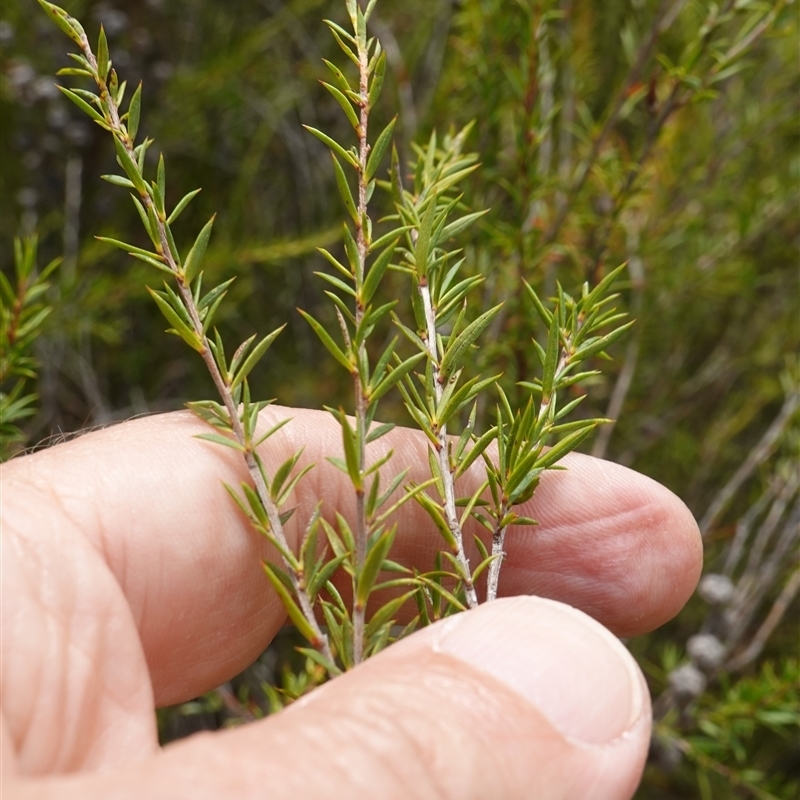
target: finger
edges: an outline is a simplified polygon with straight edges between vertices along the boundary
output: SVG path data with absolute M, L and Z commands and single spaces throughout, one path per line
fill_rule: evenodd
M 278 715 L 233 731 L 199 735 L 167 748 L 165 754 L 118 773 L 19 786 L 13 800 L 39 799 L 173 797 L 176 785 L 184 796 L 212 800 L 262 798 L 266 789 L 273 800 L 349 800 L 356 797 L 366 800 L 467 800 L 489 798 L 509 800 L 623 800 L 632 796 L 641 774 L 649 743 L 650 705 L 644 680 L 629 653 L 609 632 L 581 612 L 545 599 L 517 598 L 497 601 L 424 630 L 325 686 Z
M 33 486 L 40 498 L 25 501 L 26 509 L 39 508 L 54 495 L 67 515 L 103 553 L 131 605 L 151 671 L 157 703 L 164 704 L 184 700 L 223 681 L 252 661 L 286 619 L 279 601 L 269 589 L 259 565 L 264 546 L 228 497 L 221 482 L 236 485 L 247 477 L 237 453 L 191 437 L 206 428 L 187 413 L 141 419 L 93 434 L 22 460 L 13 475 L 22 486 Z M 626 469 L 585 457 L 569 461 L 576 469 L 546 475 L 529 512 L 542 521 L 540 527 L 509 533 L 506 592 L 545 593 L 589 610 L 624 634 L 645 630 L 671 617 L 692 591 L 699 571 L 700 555 L 696 525 L 682 503 L 656 483 Z M 346 477 L 324 459 L 341 451 L 340 430 L 328 413 L 270 408 L 265 414 L 265 426 L 290 413 L 294 420 L 266 443 L 263 454 L 270 471 L 303 445 L 305 459 L 318 465 L 301 483 L 297 493 L 298 510 L 286 532 L 297 537 L 301 521 L 322 497 L 325 509 L 352 512 L 353 494 Z M 395 558 L 425 568 L 441 541 L 422 509 L 409 502 L 400 513 Z M 410 478 L 422 479 L 427 469 L 426 442 L 419 433 L 398 429 L 377 443 L 382 448 L 394 447 L 393 469 L 411 468 Z

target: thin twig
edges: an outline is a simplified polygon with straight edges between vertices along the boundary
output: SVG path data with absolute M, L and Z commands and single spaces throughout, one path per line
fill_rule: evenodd
M 627 346 L 623 364 L 614 386 L 605 416 L 610 421 L 600 427 L 597 437 L 591 451 L 592 457 L 605 458 L 612 435 L 630 389 L 637 365 L 641 342 L 641 337 L 634 333 Z M 639 317 L 643 304 L 645 276 L 641 259 L 638 254 L 633 254 L 628 261 L 628 270 L 632 279 L 632 290 L 631 315 L 635 320 Z
M 285 534 L 278 509 L 272 499 L 256 459 L 252 443 L 246 436 L 230 386 L 221 373 L 215 360 L 190 288 L 172 252 L 166 227 L 166 221 L 160 218 L 150 193 L 139 193 L 146 210 L 153 212 L 159 240 L 159 254 L 173 274 L 181 297 L 192 324 L 192 328 L 202 346 L 200 353 L 227 411 L 233 434 L 242 448 L 248 471 L 268 518 L 271 536 L 287 551 L 291 549 Z M 104 76 L 100 76 L 97 62 L 86 35 L 81 34 L 81 47 L 97 78 L 101 103 L 107 110 L 109 124 L 113 134 L 124 147 L 132 161 L 136 163 L 133 142 L 122 125 L 116 101 L 111 95 Z M 314 646 L 333 664 L 333 658 L 327 636 L 316 621 L 311 601 L 295 570 L 285 561 L 301 609 L 315 636 Z
M 437 438 L 436 455 L 444 491 L 444 506 L 446 522 L 456 542 L 457 551 L 456 555 L 463 572 L 462 578 L 468 606 L 473 609 L 479 605 L 476 591 L 473 583 L 469 560 L 465 551 L 462 531 L 456 508 L 454 478 L 450 460 L 446 423 L 441 425 L 436 432 Z M 440 405 L 443 392 L 440 369 L 440 362 L 437 346 L 436 314 L 431 299 L 430 288 L 425 278 L 420 278 L 419 291 L 422 298 L 427 328 L 426 342 L 430 359 L 435 390 L 436 406 Z
M 797 568 L 790 576 L 768 614 L 746 648 L 726 663 L 725 669 L 730 672 L 735 672 L 743 670 L 759 656 L 771 635 L 782 619 L 789 606 L 800 591 L 800 568 Z
M 368 248 L 367 235 L 362 222 L 367 218 L 367 166 L 370 149 L 368 144 L 369 102 L 369 58 L 366 45 L 357 35 L 359 66 L 359 92 L 360 104 L 359 127 L 356 132 L 358 140 L 358 214 L 355 222 L 358 257 L 355 279 L 357 298 L 355 306 L 355 330 L 359 330 L 364 314 L 364 307 L 360 299 L 360 289 L 364 280 Z M 358 474 L 363 475 L 366 465 L 367 411 L 368 399 L 365 394 L 360 369 L 353 372 L 355 398 L 356 436 L 358 444 Z M 363 480 L 356 487 L 356 520 L 355 541 L 356 545 L 355 562 L 356 574 L 360 574 L 365 562 L 368 536 Z M 353 619 L 353 662 L 357 665 L 363 658 L 366 608 L 354 598 Z M 361 356 L 366 354 L 366 345 L 362 341 L 359 345 L 359 364 L 366 360 Z
M 712 502 L 699 524 L 700 529 L 704 537 L 708 535 L 712 527 L 717 521 L 742 484 L 771 453 L 777 445 L 784 431 L 795 413 L 800 406 L 800 392 L 793 391 L 788 394 L 778 415 L 759 441 L 725 486 L 720 491 Z
M 608 136 L 616 123 L 632 87 L 638 83 L 643 69 L 649 59 L 658 40 L 674 21 L 685 3 L 685 0 L 675 0 L 669 9 L 665 9 L 667 2 L 662 0 L 647 38 L 640 48 L 635 61 L 628 74 L 627 78 L 617 95 L 613 105 L 600 131 L 593 140 L 589 153 L 579 166 L 577 174 L 566 192 L 565 202 L 558 211 L 555 219 L 543 237 L 542 246 L 545 247 L 556 240 L 574 202 L 582 189 L 599 154 Z

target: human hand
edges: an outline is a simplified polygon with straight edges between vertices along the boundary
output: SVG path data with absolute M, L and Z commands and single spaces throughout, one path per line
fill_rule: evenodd
M 538 596 L 499 600 L 424 629 L 270 718 L 239 728 L 194 736 L 159 751 L 153 707 L 187 700 L 222 683 L 254 660 L 285 621 L 285 611 L 259 568 L 265 547 L 221 486 L 246 478 L 235 454 L 191 437 L 204 427 L 187 412 L 133 420 L 10 462 L 2 467 L 2 789 L 4 798 L 274 798 L 542 800 L 631 797 L 638 782 L 649 743 L 650 713 L 648 690 L 634 661 L 612 634 L 631 636 L 654 628 L 676 614 L 693 591 L 701 569 L 701 546 L 697 526 L 685 506 L 665 488 L 623 467 L 579 455 L 565 459 L 569 471 L 546 474 L 527 510 L 541 525 L 509 533 L 501 594 Z M 302 444 L 317 466 L 298 488 L 298 520 L 321 498 L 325 508 L 349 508 L 346 478 L 323 460 L 340 448 L 339 428 L 327 413 L 269 408 L 263 416 L 290 413 L 295 419 L 270 441 L 263 454 L 268 465 L 277 465 Z M 393 558 L 426 568 L 440 542 L 423 512 L 410 503 L 403 508 Z M 425 468 L 424 437 L 398 429 L 388 436 L 398 465 Z

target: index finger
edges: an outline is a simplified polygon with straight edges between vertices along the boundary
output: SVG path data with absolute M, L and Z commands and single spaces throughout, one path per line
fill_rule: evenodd
M 174 703 L 196 695 L 229 678 L 253 660 L 285 621 L 285 611 L 267 583 L 259 562 L 267 548 L 226 493 L 223 482 L 236 486 L 248 476 L 237 452 L 193 438 L 208 429 L 187 411 L 133 420 L 12 462 L 3 468 L 6 497 L 22 504 L 35 526 L 38 511 L 48 507 L 47 526 L 60 517 L 79 528 L 105 558 L 129 602 L 141 637 L 158 704 Z M 567 471 L 547 474 L 526 512 L 540 521 L 539 527 L 509 532 L 501 592 L 544 595 L 586 610 L 621 636 L 652 629 L 675 614 L 694 590 L 701 566 L 701 545 L 695 521 L 679 499 L 655 482 L 626 468 L 582 456 L 570 457 Z M 354 496 L 347 478 L 324 459 L 341 451 L 340 427 L 327 413 L 270 407 L 262 414 L 266 425 L 290 415 L 294 420 L 266 443 L 262 456 L 271 470 L 304 445 L 304 459 L 318 464 L 297 488 L 297 511 L 286 533 L 296 541 L 303 522 L 321 498 L 326 509 L 350 513 Z M 398 514 L 399 531 L 392 557 L 426 568 L 442 542 L 423 510 L 410 502 Z M 424 480 L 427 471 L 426 440 L 420 433 L 398 428 L 377 444 L 395 449 L 392 469 L 410 468 L 409 479 Z M 44 527 L 35 534 L 48 537 Z

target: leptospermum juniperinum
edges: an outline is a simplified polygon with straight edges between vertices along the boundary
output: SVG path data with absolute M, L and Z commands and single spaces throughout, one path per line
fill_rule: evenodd
M 10 458 L 26 439 L 17 423 L 35 414 L 36 393 L 27 391 L 29 382 L 36 379 L 39 365 L 33 354 L 34 344 L 53 308 L 45 300 L 50 284 L 49 277 L 61 262 L 60 258 L 54 260 L 41 271 L 37 270 L 37 257 L 38 241 L 36 236 L 14 240 L 14 284 L 10 282 L 4 273 L 0 273 L 0 461 Z
M 427 357 L 424 373 L 405 376 L 400 388 L 408 411 L 429 439 L 430 468 L 438 498 L 421 491 L 416 497 L 432 519 L 447 544 L 432 573 L 419 575 L 418 605 L 425 622 L 430 608 L 435 618 L 458 609 L 478 606 L 477 580 L 487 570 L 486 599 L 496 598 L 506 535 L 510 527 L 536 524 L 534 520 L 518 513 L 515 508 L 531 499 L 542 473 L 579 445 L 603 419 L 560 422 L 583 400 L 583 394 L 560 405 L 566 389 L 598 374 L 597 370 L 577 371 L 586 360 L 600 354 L 633 323 L 621 324 L 626 315 L 607 308 L 615 296 L 608 291 L 623 267 L 616 269 L 591 291 L 584 285 L 576 302 L 559 286 L 554 311 L 548 311 L 532 288 L 525 284 L 532 303 L 548 330 L 547 348 L 533 342 L 543 367 L 543 379 L 523 386 L 542 396 L 538 408 L 531 397 L 523 410 L 513 411 L 495 376 L 469 375 L 470 353 L 501 307 L 486 310 L 467 323 L 467 296 L 482 280 L 482 276 L 460 274 L 465 262 L 460 250 L 451 247 L 451 240 L 480 218 L 482 212 L 462 213 L 458 184 L 476 168 L 477 155 L 462 152 L 469 126 L 456 135 L 446 136 L 439 147 L 435 132 L 426 148 L 418 148 L 412 191 L 403 188 L 395 155 L 391 185 L 399 217 L 407 229 L 400 268 L 411 276 L 416 331 L 395 320 L 408 339 Z M 479 436 L 474 432 L 478 397 L 493 386 L 499 394 L 496 424 Z M 466 554 L 464 527 L 471 516 L 491 533 L 491 552 L 479 535 L 472 536 L 481 560 L 473 569 Z M 480 458 L 486 466 L 486 481 L 467 497 L 458 497 L 456 481 Z M 457 439 L 448 435 L 448 427 L 471 407 L 467 422 Z M 489 446 L 495 442 L 498 455 L 489 457 Z M 544 447 L 554 435 L 562 437 L 549 448 Z
M 257 416 L 267 403 L 251 400 L 247 377 L 281 330 L 243 342 L 228 362 L 221 337 L 210 325 L 230 282 L 203 293 L 201 267 L 214 219 L 208 221 L 183 259 L 173 239 L 172 226 L 199 189 L 189 193 L 168 213 L 164 159 L 159 159 L 154 181 L 145 179 L 145 156 L 153 140 L 136 143 L 141 104 L 141 84 L 122 113 L 126 89 L 112 67 L 102 28 L 95 56 L 81 25 L 55 5 L 39 0 L 46 12 L 82 50 L 73 56 L 78 66 L 59 73 L 94 80 L 96 91 L 61 88 L 64 93 L 112 136 L 122 174 L 103 177 L 129 190 L 154 249 L 148 250 L 111 239 L 102 239 L 169 275 L 172 282 L 151 294 L 172 327 L 204 360 L 223 401 L 189 403 L 189 407 L 215 430 L 200 437 L 242 453 L 251 481 L 228 491 L 255 527 L 280 552 L 280 564 L 264 562 L 264 570 L 296 626 L 313 647 L 301 650 L 331 676 L 355 665 L 415 627 L 479 603 L 478 581 L 485 574 L 487 600 L 496 597 L 506 535 L 511 527 L 534 523 L 515 509 L 531 497 L 542 474 L 581 442 L 601 420 L 562 421 L 582 397 L 563 403 L 564 390 L 597 373 L 578 370 L 585 360 L 602 353 L 625 329 L 622 315 L 607 307 L 616 270 L 592 290 L 585 285 L 577 302 L 560 289 L 550 312 L 528 285 L 532 304 L 549 330 L 546 348 L 534 343 L 543 365 L 543 379 L 526 387 L 542 398 L 515 412 L 498 386 L 497 423 L 482 434 L 475 430 L 478 398 L 495 388 L 498 376 L 469 375 L 470 356 L 499 307 L 473 315 L 467 305 L 468 295 L 484 278 L 464 272 L 465 260 L 452 241 L 483 215 L 464 208 L 458 186 L 477 168 L 477 156 L 463 151 L 469 128 L 417 148 L 411 188 L 406 190 L 393 140 L 394 119 L 370 142 L 370 113 L 380 94 L 387 60 L 378 41 L 366 34 L 375 0 L 362 9 L 355 0 L 346 0 L 352 32 L 328 21 L 334 38 L 357 70 L 354 83 L 337 65 L 326 61 L 334 82 L 323 84 L 342 108 L 353 129 L 355 144 L 344 146 L 320 130 L 306 128 L 330 149 L 335 180 L 348 217 L 344 232 L 344 262 L 328 251 L 321 251 L 337 274 L 318 273 L 328 284 L 340 331 L 333 335 L 311 315 L 301 312 L 334 358 L 353 377 L 354 413 L 329 408 L 341 426 L 344 457 L 328 459 L 349 477 L 355 496 L 356 517 L 350 521 L 334 508 L 333 523 L 323 517 L 319 506 L 307 521 L 298 555 L 289 547 L 283 526 L 293 510 L 283 510 L 296 484 L 310 468 L 297 469 L 299 451 L 270 475 L 256 449 L 289 420 L 257 436 Z M 428 439 L 431 479 L 412 485 L 403 470 L 382 483 L 382 471 L 392 459 L 391 451 L 370 465 L 366 448 L 393 428 L 375 421 L 379 400 L 392 389 L 399 389 L 409 413 Z M 423 505 L 447 544 L 429 572 L 414 572 L 388 558 L 397 531 L 391 515 L 411 498 Z M 406 325 L 397 312 L 397 301 L 381 303 L 379 289 L 389 268 L 409 275 L 414 324 Z M 397 213 L 387 219 L 391 229 L 375 237 L 369 202 L 377 185 L 391 192 Z M 366 346 L 374 328 L 391 317 L 399 332 L 373 361 Z M 485 482 L 467 497 L 459 496 L 456 481 L 478 461 L 485 467 Z M 464 530 L 471 517 L 489 530 L 486 537 L 472 536 L 481 560 L 471 568 Z M 419 613 L 400 631 L 395 623 L 402 605 L 414 598 Z M 338 571 L 349 577 L 352 605 L 348 605 L 331 580 Z M 371 595 L 389 589 L 394 595 L 367 617 Z M 393 156 L 388 181 L 377 181 L 378 171 L 390 150 Z M 410 356 L 400 357 L 404 338 L 414 346 Z M 316 620 L 315 607 L 325 622 L 325 630 Z M 322 530 L 328 548 L 317 546 Z
M 145 179 L 145 157 L 154 140 L 146 138 L 136 145 L 141 109 L 141 83 L 132 94 L 126 112 L 122 112 L 127 83 L 120 81 L 110 59 L 106 36 L 101 26 L 96 55 L 81 24 L 60 8 L 43 0 L 38 0 L 48 15 L 80 48 L 80 54 L 69 53 L 78 66 L 60 70 L 59 75 L 92 79 L 97 90 L 59 87 L 64 94 L 113 137 L 117 160 L 124 174 L 103 176 L 108 182 L 131 190 L 131 197 L 154 249 L 148 250 L 105 237 L 98 238 L 169 275 L 172 284 L 165 282 L 162 290 L 148 290 L 172 328 L 168 331 L 179 336 L 201 355 L 223 402 L 203 401 L 188 404 L 190 409 L 215 430 L 199 437 L 234 449 L 244 456 L 252 484 L 242 484 L 242 495 L 231 487 L 226 487 L 256 528 L 267 537 L 281 555 L 284 568 L 265 562 L 264 569 L 284 602 L 292 620 L 314 646 L 331 674 L 339 672 L 328 638 L 316 620 L 313 607 L 317 591 L 323 588 L 332 570 L 314 557 L 316 551 L 307 542 L 313 543 L 320 515 L 312 515 L 299 559 L 290 548 L 283 527 L 292 511 L 280 512 L 295 485 L 307 469 L 291 475 L 300 454 L 293 455 L 270 477 L 256 448 L 282 427 L 284 421 L 259 436 L 255 433 L 259 414 L 268 402 L 251 400 L 247 377 L 281 331 L 275 330 L 256 343 L 255 335 L 241 344 L 228 362 L 221 337 L 216 329 L 209 335 L 214 316 L 231 281 L 203 292 L 202 263 L 213 225 L 213 218 L 204 226 L 183 258 L 173 238 L 172 227 L 199 189 L 186 194 L 170 212 L 166 206 L 166 174 L 163 156 L 159 158 L 155 180 Z
M 355 519 L 352 524 L 338 513 L 335 526 L 323 521 L 329 543 L 338 557 L 351 553 L 341 564 L 350 577 L 353 601 L 352 616 L 339 596 L 321 602 L 329 632 L 347 667 L 378 651 L 389 642 L 396 614 L 405 601 L 413 595 L 416 583 L 409 570 L 388 559 L 397 525 L 386 525 L 393 511 L 425 487 L 413 487 L 398 501 L 386 507 L 396 489 L 402 485 L 406 472 L 397 473 L 388 485 L 381 486 L 381 468 L 392 459 L 391 451 L 369 466 L 366 446 L 390 432 L 392 425 L 374 423 L 379 400 L 426 357 L 420 352 L 404 360 L 394 359 L 397 339 L 392 339 L 372 364 L 366 343 L 375 327 L 390 314 L 397 302 L 375 303 L 376 294 L 393 258 L 401 236 L 408 228 L 401 226 L 374 239 L 369 203 L 376 186 L 376 174 L 391 143 L 396 117 L 369 144 L 370 114 L 381 92 L 387 60 L 378 40 L 367 36 L 367 24 L 376 2 L 372 0 L 364 11 L 355 0 L 347 0 L 347 11 L 352 27 L 350 32 L 331 21 L 326 21 L 337 43 L 356 67 L 357 77 L 353 85 L 341 68 L 326 60 L 334 83 L 322 82 L 344 112 L 353 129 L 356 144 L 347 148 L 321 131 L 306 127 L 330 149 L 337 187 L 349 219 L 344 228 L 346 265 L 325 249 L 321 251 L 338 274 L 316 273 L 333 287 L 325 292 L 333 302 L 340 329 L 341 343 L 337 343 L 317 320 L 301 311 L 330 353 L 352 375 L 355 403 L 353 424 L 342 409 L 330 409 L 342 427 L 344 459 L 329 459 L 350 478 L 355 494 Z M 370 595 L 377 588 L 392 588 L 403 592 L 377 612 L 366 624 L 366 606 Z M 380 573 L 390 571 L 400 576 L 377 583 Z M 351 189 L 348 172 L 356 179 L 355 197 Z

